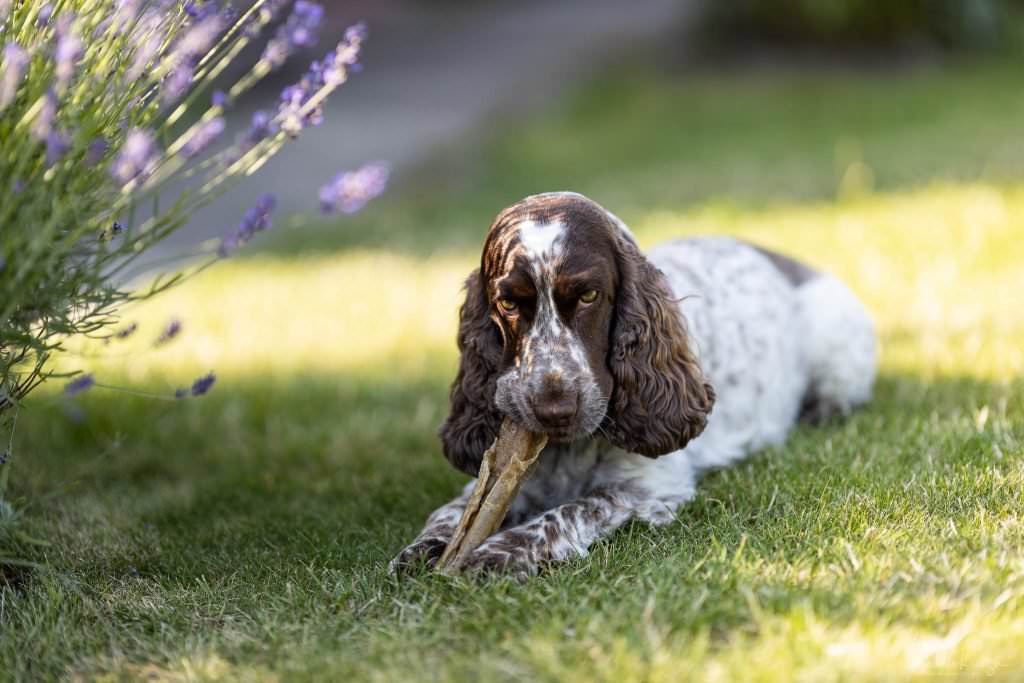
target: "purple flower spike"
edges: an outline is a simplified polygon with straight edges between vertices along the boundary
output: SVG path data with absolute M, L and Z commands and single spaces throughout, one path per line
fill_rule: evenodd
M 110 146 L 104 138 L 99 137 L 91 142 L 86 153 L 86 160 L 88 165 L 94 166 L 100 163 L 108 150 Z
M 64 393 L 68 396 L 76 396 L 92 388 L 95 384 L 95 377 L 91 374 L 84 374 L 67 383 L 64 389 Z
M 171 104 L 178 101 L 181 97 L 185 95 L 192 84 L 194 77 L 194 72 L 190 62 L 184 62 L 176 66 L 164 81 L 162 91 L 163 100 L 167 104 Z
M 287 87 L 282 91 L 277 118 L 283 131 L 293 137 L 297 136 L 306 125 L 318 125 L 322 119 L 322 112 L 319 107 L 308 109 L 309 102 L 322 88 L 333 89 L 338 87 L 346 81 L 349 72 L 356 63 L 361 50 L 361 43 L 365 35 L 365 27 L 358 23 L 346 31 L 346 39 L 342 42 L 321 61 L 314 61 L 309 70 L 298 83 Z
M 209 391 L 216 381 L 215 373 L 211 372 L 195 380 L 191 388 L 191 395 L 195 397 L 204 395 Z
M 174 61 L 179 64 L 193 61 L 205 55 L 219 35 L 223 27 L 222 18 L 214 12 L 198 21 L 189 28 L 175 46 L 173 52 Z M 206 3 L 206 5 L 213 5 L 213 3 Z
M 131 30 L 130 34 L 131 42 L 135 48 L 131 66 L 126 73 L 125 78 L 129 82 L 137 80 L 147 73 L 161 49 L 161 19 L 159 14 L 154 12 L 142 14 Z
M 112 163 L 111 174 L 116 180 L 125 185 L 151 172 L 159 156 L 159 152 L 151 133 L 139 128 L 133 128 L 129 132 L 119 153 Z
M 273 195 L 265 194 L 259 200 L 256 205 L 248 211 L 241 222 L 234 230 L 224 237 L 217 253 L 224 259 L 251 240 L 255 234 L 272 228 L 271 214 L 276 204 L 276 200 Z
M 365 165 L 357 170 L 340 173 L 328 184 L 320 189 L 321 210 L 326 214 L 340 213 L 351 214 L 360 210 L 370 201 L 384 192 L 389 178 L 389 169 L 387 165 L 379 162 Z
M 347 28 L 344 34 L 344 41 L 351 43 L 360 43 L 366 40 L 368 36 L 368 29 L 365 22 L 359 22 Z
M 273 38 L 268 43 L 260 60 L 275 69 L 283 65 L 290 55 L 298 49 L 315 45 L 318 39 L 318 30 L 323 18 L 324 11 L 322 6 L 318 3 L 298 0 L 295 4 L 291 14 L 283 25 L 279 27 Z
M 2 58 L 3 71 L 0 75 L 0 110 L 4 109 L 14 101 L 18 87 L 23 77 L 30 60 L 28 53 L 16 43 L 10 42 L 4 46 Z
M 55 71 L 58 89 L 62 90 L 70 84 L 74 75 L 75 64 L 83 57 L 84 47 L 82 41 L 72 27 L 74 19 L 74 14 L 63 14 L 58 21 L 57 32 L 58 39 L 54 54 L 54 59 L 56 64 Z
M 114 25 L 117 32 L 121 33 L 135 21 L 140 9 L 141 0 L 117 0 L 116 7 L 113 13 L 109 18 L 110 24 Z
M 264 111 L 258 111 L 253 114 L 250 126 L 245 136 L 244 143 L 244 148 L 248 149 L 276 133 L 276 127 L 272 119 L 271 115 Z
M 182 328 L 182 324 L 180 320 L 175 318 L 176 319 L 171 319 L 154 343 L 154 346 L 161 346 L 169 342 L 179 335 Z
M 182 148 L 182 154 L 187 158 L 191 158 L 197 155 L 212 143 L 224 130 L 225 126 L 225 120 L 221 117 L 216 117 L 199 126 Z
M 228 99 L 226 93 L 222 90 L 218 90 L 213 91 L 211 98 L 211 104 L 215 107 L 222 107 L 226 106 Z
M 125 339 L 133 335 L 137 331 L 138 327 L 138 322 L 133 322 L 121 330 L 118 330 L 115 334 L 116 339 Z
M 37 16 L 36 23 L 36 28 L 42 28 L 48 25 L 54 10 L 52 3 L 46 3 L 40 10 Z
M 58 103 L 57 98 L 52 90 L 46 93 L 42 98 L 42 102 L 35 119 L 30 128 L 31 134 L 39 141 L 46 142 L 51 133 L 53 124 L 57 114 Z
M 70 137 L 67 133 L 57 130 L 53 130 L 47 135 L 46 144 L 46 162 L 47 168 L 51 167 L 57 163 L 66 153 L 71 145 Z

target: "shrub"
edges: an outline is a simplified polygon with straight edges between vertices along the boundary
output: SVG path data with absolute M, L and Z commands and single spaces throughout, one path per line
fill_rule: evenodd
M 902 44 L 924 42 L 946 48 L 985 47 L 998 45 L 1010 36 L 1009 19 L 1016 4 L 1010 0 L 892 0 L 884 3 L 874 0 L 736 0 L 710 4 L 708 16 L 713 33 L 720 38 L 749 39 L 786 44 L 814 44 L 830 46 L 875 46 L 894 47 Z
M 323 102 L 355 70 L 365 30 L 360 24 L 347 29 L 341 42 L 284 92 L 273 108 L 256 114 L 245 135 L 214 152 L 211 146 L 225 129 L 223 113 L 236 99 L 285 62 L 296 50 L 314 44 L 324 10 L 317 2 L 259 0 L 240 11 L 222 3 L 131 0 L 65 0 L 53 3 L 0 0 L 0 375 L 0 423 L 13 431 L 19 403 L 52 373 L 50 360 L 72 334 L 107 339 L 126 333 L 113 328 L 124 303 L 149 297 L 182 280 L 183 272 L 160 277 L 140 291 L 126 287 L 122 275 L 146 251 L 185 224 L 192 213 L 259 168 L 288 141 L 321 120 Z M 353 210 L 381 191 L 387 172 L 376 166 L 335 178 L 320 193 L 324 209 Z M 233 252 L 271 224 L 274 197 L 266 195 L 201 263 L 198 270 Z M 283 17 L 254 66 L 222 91 L 213 91 L 214 83 L 248 43 Z M 168 203 L 160 201 L 162 189 L 186 179 L 188 188 Z M 0 500 L 7 477 L 5 439 L 0 442 Z M 80 376 L 66 387 L 71 393 L 93 386 L 92 376 Z M 198 379 L 191 393 L 204 393 L 212 382 L 212 376 Z

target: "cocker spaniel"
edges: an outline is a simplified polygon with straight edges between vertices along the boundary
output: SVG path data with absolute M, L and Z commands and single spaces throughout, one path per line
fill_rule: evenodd
M 473 552 L 468 569 L 531 576 L 547 564 L 587 555 L 589 546 L 632 519 L 662 526 L 672 521 L 681 505 L 692 499 L 700 472 L 728 465 L 759 449 L 782 444 L 801 416 L 818 420 L 844 414 L 869 399 L 876 372 L 877 344 L 873 325 L 864 307 L 841 281 L 781 255 L 728 237 L 687 238 L 667 243 L 644 255 L 623 222 L 592 200 L 573 192 L 530 196 L 499 213 L 486 238 L 479 268 L 468 277 L 458 333 L 459 369 L 451 389 L 451 413 L 439 431 L 446 457 L 456 468 L 476 477 L 483 453 L 491 444 L 505 415 L 550 438 L 531 478 L 524 484 L 501 529 Z M 391 562 L 392 571 L 437 560 L 452 534 L 474 485 L 471 481 L 457 498 L 432 513 L 420 535 Z

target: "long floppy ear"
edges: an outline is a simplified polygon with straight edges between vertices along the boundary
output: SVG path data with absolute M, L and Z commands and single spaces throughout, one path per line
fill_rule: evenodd
M 715 398 L 714 389 L 705 381 L 698 363 L 691 349 L 680 311 L 663 274 L 644 257 L 630 237 L 619 234 L 617 252 L 620 280 L 610 348 L 609 365 L 614 384 L 608 410 L 607 431 L 613 444 L 628 451 L 655 457 L 680 449 L 703 431 Z
M 501 416 L 494 403 L 498 367 L 503 349 L 501 333 L 489 316 L 489 308 L 478 269 L 472 273 L 465 284 L 466 298 L 460 310 L 460 323 L 457 342 L 461 354 L 459 368 L 450 392 L 450 413 L 439 431 L 445 456 L 456 468 L 473 476 L 477 475 L 483 454 L 496 438 L 501 422 Z

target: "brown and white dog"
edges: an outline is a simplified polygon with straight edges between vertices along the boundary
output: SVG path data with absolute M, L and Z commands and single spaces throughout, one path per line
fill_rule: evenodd
M 530 196 L 499 213 L 486 237 L 479 270 L 468 277 L 458 336 L 461 363 L 451 390 L 451 413 L 440 430 L 445 455 L 454 466 L 475 477 L 484 451 L 493 441 L 504 415 L 550 437 L 534 474 L 524 485 L 501 530 L 475 551 L 468 568 L 532 576 L 545 564 L 586 555 L 591 544 L 633 519 L 661 525 L 673 520 L 679 507 L 693 497 L 699 473 L 710 468 L 725 466 L 760 448 L 781 444 L 802 414 L 816 418 L 845 413 L 869 399 L 876 371 L 877 344 L 871 320 L 854 295 L 836 279 L 778 254 L 726 237 L 693 238 L 667 243 L 644 256 L 624 223 L 596 203 L 573 192 Z M 392 571 L 436 561 L 451 536 L 474 484 L 470 482 L 459 497 L 435 511 L 418 537 L 391 562 Z

